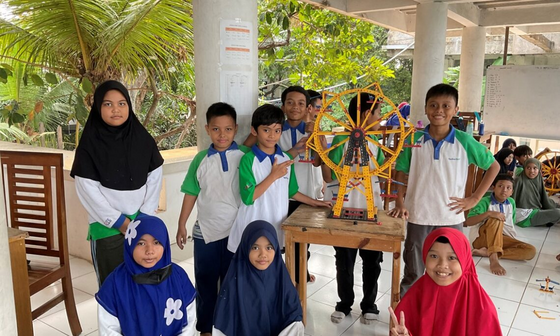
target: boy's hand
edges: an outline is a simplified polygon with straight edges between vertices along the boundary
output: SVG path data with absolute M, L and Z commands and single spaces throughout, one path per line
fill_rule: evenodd
M 313 204 L 311 204 L 312 206 L 317 207 L 326 207 L 331 208 L 332 206 L 332 202 L 327 201 L 315 200 L 314 200 Z
M 273 164 L 270 175 L 274 180 L 274 181 L 284 176 L 288 173 L 288 167 L 293 164 L 294 160 L 289 160 L 278 164 L 278 158 L 275 158 L 274 164 Z
M 305 132 L 311 134 L 313 132 L 315 123 L 316 122 L 313 121 L 306 123 L 305 128 Z
M 293 149 L 299 154 L 303 153 L 305 151 L 306 147 L 306 143 L 308 139 L 307 135 L 306 137 L 302 137 L 295 145 L 292 149 Z
M 400 313 L 400 323 L 398 320 L 395 314 L 393 309 L 390 307 L 388 307 L 394 327 L 391 330 L 391 336 L 408 336 L 410 335 L 405 325 L 405 318 L 404 313 L 402 310 Z
M 180 225 L 179 225 L 177 230 L 176 239 L 177 246 L 182 250 L 183 250 L 185 243 L 186 245 L 187 237 L 187 231 L 186 226 Z
M 388 215 L 393 217 L 396 218 L 402 218 L 406 220 L 408 219 L 409 213 L 407 209 L 402 205 L 397 204 L 393 209 L 388 212 Z
M 505 222 L 505 214 L 497 211 L 488 211 L 488 217 L 490 218 L 494 218 L 499 220 Z
M 457 214 L 459 214 L 474 207 L 478 202 L 479 200 L 471 196 L 466 198 L 450 197 L 450 199 L 454 202 L 452 202 L 447 205 L 452 209 L 449 210 L 453 211 L 456 211 Z

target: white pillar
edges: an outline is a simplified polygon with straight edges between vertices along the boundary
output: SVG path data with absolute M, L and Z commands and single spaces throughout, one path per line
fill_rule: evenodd
M 424 113 L 425 96 L 429 88 L 434 85 L 442 82 L 444 74 L 444 68 L 447 21 L 447 11 L 448 7 L 446 3 L 421 3 L 417 5 L 414 54 L 413 59 L 412 91 L 411 96 L 411 120 L 415 125 L 418 120 L 422 120 L 426 126 L 427 120 Z
M 17 329 L 12 278 L 11 266 L 9 248 L 7 229 L 7 221 L 5 216 L 6 212 L 5 208 L 4 197 L 3 184 L 0 182 L 0 270 L 3 270 L 0 273 L 0 296 L 3 300 L 0 300 L 0 335 L 17 335 Z
M 481 107 L 482 85 L 484 63 L 485 55 L 486 29 L 482 27 L 464 27 L 462 34 L 460 66 L 459 89 L 459 107 L 461 111 L 469 112 L 480 111 Z
M 199 150 L 206 149 L 211 143 L 204 127 L 206 123 L 206 111 L 211 104 L 221 101 L 229 103 L 236 109 L 239 128 L 236 140 L 240 145 L 249 133 L 252 113 L 256 109 L 258 100 L 258 51 L 257 46 L 258 30 L 257 1 L 251 0 L 193 0 L 194 47 L 195 51 L 195 73 L 197 116 L 197 146 Z M 225 35 L 223 25 L 228 22 L 230 28 L 238 25 L 239 30 L 229 30 L 233 34 Z M 232 46 L 234 51 L 226 56 L 223 51 L 224 46 Z M 251 37 L 248 41 L 242 41 L 246 36 L 249 29 Z

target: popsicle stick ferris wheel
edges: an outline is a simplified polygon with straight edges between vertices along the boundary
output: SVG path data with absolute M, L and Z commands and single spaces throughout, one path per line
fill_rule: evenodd
M 385 190 L 391 190 L 391 184 L 397 182 L 391 178 L 393 164 L 404 147 L 417 145 L 406 145 L 405 140 L 414 133 L 415 129 L 413 125 L 401 116 L 393 102 L 384 95 L 378 83 L 374 83 L 366 87 L 348 90 L 338 93 L 323 92 L 323 106 L 316 119 L 313 132 L 307 142 L 307 146 L 316 152 L 322 160 L 335 174 L 340 183 L 338 195 L 331 214 L 333 218 L 353 219 L 375 221 L 377 217 L 377 210 L 373 195 L 372 176 L 377 176 L 386 181 Z M 359 190 L 366 199 L 367 203 L 367 209 L 343 209 L 344 195 L 355 189 Z M 380 119 L 368 125 L 367 120 L 376 104 L 382 102 L 391 106 L 392 110 Z M 396 114 L 399 120 L 399 127 L 391 130 L 377 130 L 376 125 Z M 355 121 L 351 118 L 343 101 L 343 97 L 351 98 L 357 95 L 357 116 Z M 333 145 L 329 148 L 325 148 L 322 140 L 326 135 L 345 136 L 343 140 Z M 329 152 L 341 146 L 345 149 L 340 161 L 335 163 L 329 157 Z M 377 147 L 378 153 L 383 152 L 385 160 L 382 164 L 378 163 L 368 144 L 372 144 Z M 387 134 L 399 134 L 391 138 L 397 139 L 393 145 L 384 144 L 375 138 L 381 139 Z M 332 131 L 321 130 L 322 120 L 329 120 L 337 124 Z M 343 111 L 346 118 L 338 118 L 333 115 L 335 109 Z M 361 105 L 367 103 L 371 105 L 370 109 L 361 114 Z M 361 100 L 362 93 L 368 94 L 370 99 L 366 102 Z M 382 193 L 381 197 L 397 197 L 389 192 Z M 363 190 L 357 186 L 363 185 Z
M 550 196 L 560 192 L 560 152 L 556 151 L 545 151 L 537 156 L 536 159 L 541 161 L 541 169 L 543 178 L 545 185 L 545 189 Z

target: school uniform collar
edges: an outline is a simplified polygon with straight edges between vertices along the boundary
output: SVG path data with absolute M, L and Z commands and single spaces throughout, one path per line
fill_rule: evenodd
M 509 205 L 510 205 L 510 202 L 507 198 L 504 202 L 500 202 L 494 197 L 494 193 L 493 193 L 490 195 L 491 205 L 499 205 L 499 208 L 501 213 L 505 213 L 505 211 L 504 206 Z
M 451 144 L 454 144 L 455 140 L 455 129 L 454 127 L 450 125 L 450 131 L 447 136 L 440 141 L 439 142 L 430 136 L 429 131 L 430 125 L 427 125 L 424 130 L 424 134 L 423 139 L 424 139 L 424 143 L 430 140 L 432 141 L 434 149 L 434 160 L 439 160 L 440 154 L 440 150 L 444 143 L 445 142 L 447 142 Z
M 268 157 L 271 161 L 271 164 L 274 164 L 275 156 L 278 155 L 283 156 L 283 152 L 277 144 L 275 146 L 275 151 L 274 153 L 270 155 L 264 152 L 255 144 L 251 148 L 253 152 L 259 161 L 259 162 L 263 162 L 264 159 Z
M 291 131 L 291 135 L 292 147 L 296 146 L 297 141 L 297 137 L 296 130 L 300 132 L 301 134 L 305 134 L 305 127 L 306 125 L 304 121 L 300 122 L 297 126 L 293 127 L 290 125 L 288 121 L 285 121 L 283 125 L 282 132 L 290 130 Z
M 215 149 L 214 144 L 211 144 L 208 150 L 207 157 L 210 157 L 215 154 L 219 154 L 221 160 L 223 173 L 228 171 L 228 164 L 226 154 L 226 152 L 230 150 L 234 150 L 238 149 L 238 146 L 234 140 L 232 143 L 227 149 L 223 151 L 219 151 Z

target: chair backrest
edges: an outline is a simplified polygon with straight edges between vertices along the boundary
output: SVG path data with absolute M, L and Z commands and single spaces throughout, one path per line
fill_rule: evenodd
M 27 231 L 30 237 L 26 239 L 26 253 L 60 258 L 61 266 L 68 262 L 65 203 L 63 169 L 63 156 L 59 153 L 49 153 L 6 151 L 0 151 L 0 158 L 7 208 L 9 212 L 7 216 L 11 227 Z
M 396 150 L 397 145 L 400 140 L 400 133 L 386 133 L 383 131 L 391 130 L 395 129 L 395 126 L 380 126 L 379 131 L 383 132 L 379 139 L 381 144 L 385 146 L 394 151 Z M 385 211 L 389 211 L 389 203 L 394 199 L 390 198 L 385 198 L 383 201 L 383 207 Z M 387 190 L 385 194 L 392 194 L 393 191 L 397 190 L 397 185 L 392 185 L 391 190 Z M 389 168 L 393 169 L 392 176 L 395 179 L 396 170 L 395 172 L 394 167 Z M 384 185 L 382 189 L 387 189 Z

